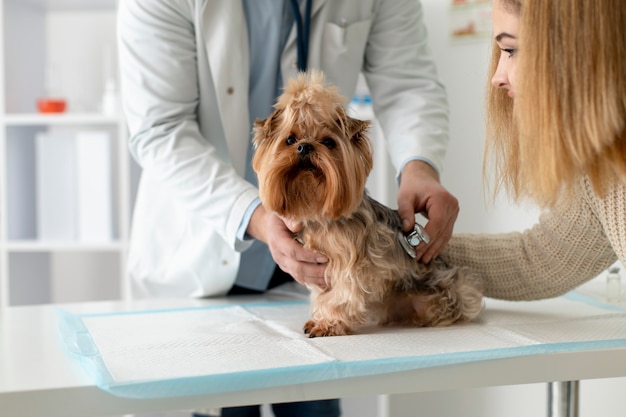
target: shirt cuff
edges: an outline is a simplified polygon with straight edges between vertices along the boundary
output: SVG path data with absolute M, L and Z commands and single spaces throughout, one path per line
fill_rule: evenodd
M 255 239 L 246 233 L 246 232 L 253 213 L 258 206 L 262 204 L 259 197 L 256 197 L 250 204 L 244 213 L 244 215 L 237 231 L 236 237 L 239 243 L 243 243 L 247 241 Z

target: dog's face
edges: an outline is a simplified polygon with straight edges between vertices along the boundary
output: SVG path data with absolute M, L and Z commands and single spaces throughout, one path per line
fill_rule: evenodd
M 366 132 L 371 122 L 354 119 L 346 115 L 343 106 L 344 100 L 333 87 L 324 85 L 323 75 L 316 72 L 299 75 L 296 80 L 291 80 L 275 106 L 275 111 L 266 119 L 255 122 L 254 143 L 256 150 L 252 163 L 259 180 L 260 197 L 265 207 L 281 216 L 299 221 L 336 219 L 348 215 L 354 211 L 362 199 L 366 180 L 372 168 L 372 151 Z

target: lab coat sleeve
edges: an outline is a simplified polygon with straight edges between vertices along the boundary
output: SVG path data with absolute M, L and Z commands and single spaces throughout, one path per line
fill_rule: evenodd
M 198 123 L 199 86 L 194 21 L 196 2 L 191 0 L 123 0 L 118 6 L 118 32 L 123 104 L 128 123 L 130 151 L 144 171 L 157 178 L 174 200 L 209 223 L 231 247 L 241 251 L 248 244 L 236 239 L 237 229 L 241 224 L 245 211 L 258 195 L 257 190 L 237 173 L 225 156 L 220 154 L 209 138 L 203 136 Z
M 448 140 L 448 104 L 445 90 L 438 78 L 437 71 L 428 46 L 426 29 L 423 19 L 423 10 L 419 1 L 411 0 L 385 0 L 377 2 L 367 45 L 363 70 L 372 98 L 375 114 L 387 141 L 391 158 L 399 176 L 402 167 L 411 159 L 427 159 L 441 174 Z

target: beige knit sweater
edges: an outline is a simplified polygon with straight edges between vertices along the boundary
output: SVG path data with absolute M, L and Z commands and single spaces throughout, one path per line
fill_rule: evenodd
M 618 184 L 611 188 L 603 198 L 599 198 L 593 191 L 588 181 L 583 179 L 572 200 L 558 204 L 553 210 L 541 215 L 537 224 L 527 231 L 493 235 L 479 234 L 460 234 L 453 236 L 441 256 L 448 262 L 455 265 L 468 266 L 482 278 L 486 297 L 511 300 L 531 300 L 555 297 L 568 291 L 597 276 L 618 259 L 626 265 L 626 185 Z

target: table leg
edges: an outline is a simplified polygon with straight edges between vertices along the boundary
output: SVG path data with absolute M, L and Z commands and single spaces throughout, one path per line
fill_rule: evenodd
M 548 383 L 548 417 L 579 417 L 579 381 L 562 381 L 558 382 L 552 382 Z

